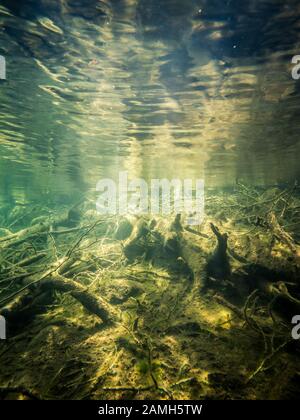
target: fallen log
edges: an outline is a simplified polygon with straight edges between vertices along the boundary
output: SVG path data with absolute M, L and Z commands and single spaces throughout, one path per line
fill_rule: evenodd
M 236 306 L 227 301 L 224 297 L 218 294 L 216 294 L 215 296 L 214 294 L 214 299 L 220 304 L 231 310 L 237 317 L 243 320 L 244 320 L 244 314 L 242 310 Z
M 21 386 L 16 386 L 14 387 L 11 386 L 7 387 L 0 387 L 0 400 L 6 398 L 11 394 L 20 394 L 32 400 L 41 400 L 42 398 L 34 391 L 32 391 Z
M 36 316 L 45 312 L 48 305 L 53 304 L 54 300 L 53 294 L 48 292 L 43 292 L 39 289 L 33 290 L 27 289 L 25 292 L 18 296 L 16 298 L 0 311 L 0 315 L 4 317 L 7 324 L 8 336 L 11 337 L 18 333 L 20 331 L 28 324 L 33 321 Z
M 23 294 L 19 296 L 1 311 L 0 314 L 4 316 L 8 323 L 15 324 L 18 328 L 21 324 L 30 322 L 36 315 L 45 311 L 47 305 L 52 304 L 54 300 L 53 293 L 55 291 L 64 293 L 68 293 L 75 299 L 82 304 L 82 306 L 92 314 L 96 315 L 105 324 L 111 324 L 116 322 L 119 317 L 118 312 L 102 298 L 91 294 L 87 289 L 79 283 L 64 277 L 56 273 L 55 275 L 51 275 L 42 280 L 38 286 L 33 285 L 26 290 Z
M 269 224 L 276 238 L 278 239 L 290 249 L 293 254 L 297 254 L 297 248 L 295 243 L 291 235 L 284 230 L 280 225 L 275 215 L 272 211 L 269 215 Z
M 41 284 L 41 289 L 44 291 L 49 291 L 56 290 L 60 292 L 65 292 L 70 293 L 70 295 L 83 305 L 90 313 L 94 314 L 100 318 L 104 324 L 111 324 L 116 322 L 118 318 L 118 312 L 102 298 L 98 296 L 95 296 L 88 291 L 86 287 L 82 286 L 81 284 L 70 279 L 67 279 L 59 275 L 55 275 L 44 280 Z

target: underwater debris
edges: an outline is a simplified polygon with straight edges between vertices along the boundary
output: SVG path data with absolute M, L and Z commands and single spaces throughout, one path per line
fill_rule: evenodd
M 23 327 L 30 321 L 48 305 L 53 303 L 53 292 L 58 291 L 62 293 L 68 293 L 79 302 L 91 313 L 99 317 L 104 324 L 111 324 L 118 319 L 117 311 L 107 303 L 100 296 L 94 296 L 86 290 L 86 288 L 79 283 L 57 274 L 47 273 L 37 279 L 29 278 L 24 286 L 19 293 L 20 295 L 11 303 L 0 311 L 1 315 L 3 315 L 9 323 L 12 330 L 16 325 Z
M 228 237 L 218 226 L 225 223 L 214 214 L 216 208 L 220 208 L 220 198 L 217 194 L 207 203 L 208 219 L 203 225 L 190 229 L 185 226 L 180 215 L 164 218 L 157 217 L 101 218 L 90 210 L 74 207 L 54 217 L 27 210 L 21 226 L 4 232 L 0 242 L 0 312 L 6 317 L 13 353 L 4 350 L 0 355 L 6 371 L 13 369 L 12 354 L 18 354 L 18 343 L 31 342 L 35 330 L 41 331 L 46 326 L 42 343 L 48 337 L 64 353 L 68 350 L 65 360 L 57 357 L 55 371 L 63 373 L 66 386 L 62 394 L 59 375 L 53 381 L 50 389 L 42 383 L 21 382 L 17 372 L 13 373 L 16 383 L 47 398 L 50 394 L 57 398 L 83 396 L 87 398 L 191 398 L 240 397 L 239 387 L 235 387 L 235 379 L 241 384 L 243 398 L 250 396 L 250 389 L 258 395 L 264 395 L 263 381 L 276 380 L 276 369 L 280 370 L 282 361 L 288 360 L 290 369 L 287 374 L 286 383 L 294 376 L 293 362 L 297 357 L 297 343 L 290 343 L 289 311 L 299 310 L 300 296 L 297 259 L 287 241 L 272 238 L 274 230 L 270 224 L 254 224 L 249 210 L 246 218 L 241 222 L 241 196 L 231 196 L 225 230 L 230 231 L 230 253 L 228 249 Z M 77 340 L 76 357 L 83 358 L 91 351 L 90 361 L 69 379 L 68 365 L 74 339 Z M 242 366 L 242 371 L 228 381 L 224 379 L 234 363 Z M 280 217 L 277 207 L 272 210 L 297 248 L 295 237 Z M 33 363 L 37 356 L 29 352 L 27 362 L 19 372 L 34 369 Z M 46 369 L 55 362 L 51 359 L 38 362 Z M 35 337 L 33 351 L 43 344 Z M 206 280 L 209 272 L 217 281 Z M 70 330 L 69 339 L 59 338 Z M 15 213 L 17 218 L 22 217 L 22 210 Z M 49 352 L 52 358 L 56 349 L 50 348 Z M 4 391 L 1 397 L 13 395 Z M 59 329 L 59 334 L 52 335 L 54 329 Z M 284 257 L 277 257 L 277 252 L 283 253 Z M 223 378 L 217 387 L 217 378 Z M 99 363 L 102 374 L 98 377 Z M 272 251 L 267 245 L 272 243 Z
M 112 323 L 116 316 L 116 311 L 103 300 L 99 297 L 92 296 L 85 287 L 69 278 L 63 276 L 73 274 L 72 267 L 77 263 L 79 256 L 74 253 L 85 235 L 83 233 L 73 247 L 69 249 L 65 256 L 43 272 L 22 274 L 19 277 L 22 281 L 21 289 L 17 292 L 2 299 L 0 303 L 0 307 L 7 301 L 12 301 L 9 305 L 4 307 L 1 312 L 10 323 L 13 330 L 13 324 L 19 325 L 21 321 L 25 324 L 33 319 L 34 315 L 40 313 L 43 308 L 53 302 L 53 292 L 56 290 L 64 293 L 68 293 L 77 300 L 90 312 L 98 316 L 104 324 Z M 18 245 L 31 238 L 35 238 L 38 234 L 42 234 L 46 233 L 51 235 L 51 223 L 45 224 L 41 223 L 29 228 L 8 236 L 3 240 L 5 249 L 10 245 Z M 68 213 L 67 217 L 62 217 L 56 218 L 53 224 L 56 226 L 72 226 L 79 221 L 80 213 L 72 209 Z M 26 258 L 15 265 L 14 270 L 22 268 L 25 269 L 32 264 L 35 264 L 45 257 L 46 253 L 42 253 Z M 11 271 L 6 268 L 1 270 L 0 275 L 6 275 Z M 81 262 L 81 271 L 85 268 Z M 91 229 L 86 230 L 90 233 Z M 93 229 L 97 223 L 92 226 Z
M 231 274 L 231 269 L 227 253 L 227 247 L 228 235 L 225 233 L 221 234 L 218 228 L 212 223 L 210 225 L 211 229 L 215 235 L 218 243 L 216 249 L 210 257 L 207 263 L 207 269 L 208 279 L 211 278 L 218 280 L 225 280 L 229 278 Z
M 14 395 L 18 396 L 20 395 L 25 397 L 31 400 L 42 400 L 42 399 L 36 392 L 32 391 L 20 386 L 15 386 L 17 387 L 0 387 L 0 399 L 6 398 L 10 395 Z
M 8 247 L 17 245 L 37 235 L 41 235 L 50 232 L 52 227 L 67 226 L 73 226 L 77 224 L 80 219 L 79 215 L 74 211 L 70 211 L 65 217 L 65 215 L 46 221 L 42 222 L 21 230 L 15 233 L 0 238 L 0 245 L 1 251 Z
M 67 227 L 73 227 L 77 226 L 80 222 L 82 216 L 79 210 L 75 208 L 73 208 L 69 210 L 67 218 L 67 221 L 62 224 L 63 222 L 59 223 L 61 227 L 63 225 Z M 59 225 L 55 225 L 58 226 L 59 226 Z
M 7 237 L 9 235 L 11 235 L 11 231 L 7 229 L 1 228 L 0 231 L 0 238 Z
M 163 239 L 163 251 L 166 256 L 170 258 L 179 258 L 180 254 L 180 238 L 179 238 L 177 233 L 176 232 L 171 231 L 167 233 L 166 233 Z
M 138 257 L 142 256 L 145 251 L 145 246 L 143 243 L 143 241 L 148 233 L 149 233 L 149 229 L 146 220 L 143 218 L 139 218 L 133 228 L 132 232 L 130 236 L 126 241 L 123 247 L 124 254 L 129 261 L 131 261 Z
M 177 233 L 178 235 L 178 233 L 183 231 L 183 228 L 181 220 L 182 219 L 182 215 L 180 213 L 176 215 L 174 220 L 171 224 L 170 229 L 170 231 L 173 231 Z

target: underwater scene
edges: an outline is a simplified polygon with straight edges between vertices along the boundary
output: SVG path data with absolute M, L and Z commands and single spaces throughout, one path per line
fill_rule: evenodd
M 0 400 L 296 400 L 300 398 L 300 34 L 300 2 L 296 0 L 0 0 Z

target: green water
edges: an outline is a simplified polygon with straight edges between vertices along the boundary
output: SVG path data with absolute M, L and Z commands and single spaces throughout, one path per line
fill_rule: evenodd
M 299 337 L 292 337 L 292 319 L 300 310 L 299 137 L 300 81 L 291 58 L 299 54 L 299 0 L 15 0 L 0 0 L 0 54 L 6 61 L 6 80 L 0 80 L 0 317 L 0 364 L 0 399 L 299 399 Z M 187 215 L 177 211 L 167 215 L 102 215 L 96 212 L 98 180 L 116 180 L 124 170 L 131 180 L 141 178 L 149 184 L 153 179 L 204 180 L 205 213 L 200 225 L 189 226 Z M 3 339 L 3 321 L 7 322 L 7 339 Z

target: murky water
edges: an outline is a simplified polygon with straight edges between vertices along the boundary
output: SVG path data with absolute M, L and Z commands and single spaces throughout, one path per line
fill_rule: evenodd
M 293 80 L 291 58 L 300 52 L 299 37 L 300 4 L 296 0 L 104 0 L 0 0 L 0 52 L 7 60 L 7 80 L 0 83 L 1 108 L 0 159 L 1 198 L 25 202 L 34 198 L 67 200 L 95 188 L 96 182 L 101 177 L 113 177 L 121 170 L 128 170 L 132 176 L 148 178 L 159 177 L 204 178 L 207 186 L 231 186 L 239 179 L 252 184 L 269 185 L 293 181 L 299 177 L 299 81 Z

